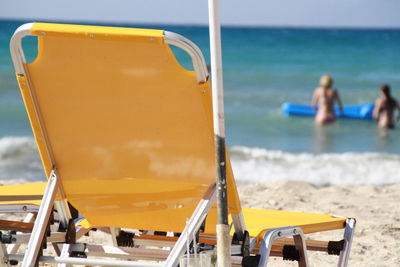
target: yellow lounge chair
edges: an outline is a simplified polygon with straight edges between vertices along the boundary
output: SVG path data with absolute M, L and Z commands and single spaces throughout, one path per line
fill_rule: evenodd
M 108 266 L 176 266 L 180 256 L 186 252 L 187 238 L 191 241 L 201 228 L 206 228 L 197 241 L 211 244 L 215 243 L 216 210 L 212 207 L 215 197 L 215 164 L 211 91 L 207 71 L 201 51 L 191 42 L 180 35 L 158 30 L 34 23 L 21 26 L 14 35 L 11 44 L 11 51 L 20 88 L 48 180 L 23 261 L 22 266 L 34 266 L 37 261 Z M 299 260 L 300 266 L 307 266 L 306 247 L 302 232 L 307 233 L 346 228 L 343 242 L 336 246 L 340 254 L 339 266 L 347 266 L 355 220 L 323 215 L 244 209 L 242 211 L 231 169 L 228 163 L 228 203 L 235 234 L 231 252 L 240 255 L 242 261 L 249 266 L 266 266 L 270 253 Z M 131 248 L 119 253 L 105 253 L 105 248 L 77 246 L 77 227 L 90 228 L 108 227 L 117 245 L 133 242 L 143 245 L 171 243 L 171 252 L 142 250 Z M 47 231 L 54 204 L 62 227 L 65 231 L 61 257 L 41 257 L 44 238 L 50 239 L 61 232 Z M 34 62 L 26 64 L 20 40 L 27 35 L 38 36 L 38 56 Z M 194 71 L 186 70 L 178 63 L 168 45 L 174 45 L 186 51 L 192 59 Z M 136 236 L 119 230 L 120 228 L 139 229 L 149 231 L 181 233 L 179 238 Z M 90 255 L 118 257 L 132 259 L 151 259 L 153 263 L 131 261 L 79 258 Z M 68 203 L 78 210 L 88 220 L 76 225 Z M 22 260 L 20 255 L 10 254 L 1 246 L 0 252 L 5 260 Z M 279 238 L 282 250 L 274 250 L 272 243 Z M 294 237 L 293 244 L 283 238 Z M 292 252 L 285 255 L 284 247 Z M 325 249 L 335 250 L 334 245 Z M 246 229 L 252 238 L 247 238 Z

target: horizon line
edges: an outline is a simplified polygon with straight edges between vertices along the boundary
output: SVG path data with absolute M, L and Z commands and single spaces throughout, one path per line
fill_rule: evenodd
M 336 25 L 338 26 L 330 25 L 273 25 L 269 24 L 261 25 L 252 25 L 230 24 L 221 24 L 221 28 L 252 28 L 259 29 L 263 28 L 270 29 L 294 29 L 305 30 L 309 29 L 322 30 L 390 30 L 398 31 L 400 30 L 400 26 L 352 26 Z M 114 25 L 116 26 L 121 25 L 128 25 L 135 26 L 133 25 L 154 26 L 181 27 L 208 27 L 208 23 L 170 23 L 156 22 L 148 23 L 150 22 L 114 21 L 86 20 L 62 19 L 51 19 L 48 18 L 40 20 L 41 22 L 72 23 L 81 23 L 86 25 L 90 23 L 97 25 L 101 24 L 105 26 L 105 24 Z M 36 19 L 32 19 L 12 18 L 0 17 L 0 21 L 19 22 L 40 22 Z

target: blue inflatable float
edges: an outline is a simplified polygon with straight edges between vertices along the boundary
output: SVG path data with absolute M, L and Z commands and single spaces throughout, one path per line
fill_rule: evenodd
M 343 113 L 340 113 L 339 109 L 336 105 L 335 110 L 336 116 L 340 118 L 362 119 L 367 120 L 373 120 L 373 115 L 374 103 L 366 103 L 368 104 L 363 104 L 344 106 L 343 109 Z M 284 115 L 289 116 L 316 116 L 316 110 L 310 105 L 291 103 L 285 102 L 282 106 L 282 111 Z

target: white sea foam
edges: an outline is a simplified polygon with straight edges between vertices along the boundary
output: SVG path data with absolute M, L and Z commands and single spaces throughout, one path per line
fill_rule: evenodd
M 377 153 L 325 153 L 321 154 L 301 153 L 292 153 L 260 148 L 253 148 L 241 146 L 235 146 L 230 149 L 231 158 L 236 180 L 239 185 L 261 183 L 273 181 L 301 180 L 319 185 L 334 184 L 385 184 L 400 183 L 400 156 L 391 154 Z M 34 140 L 29 137 L 2 137 L 0 141 L 0 180 L 17 179 L 23 179 L 33 181 L 45 179 Z
M 17 179 L 21 179 L 35 181 L 44 179 L 44 175 L 34 139 L 27 137 L 4 137 L 0 139 L 0 180 Z
M 298 180 L 307 181 L 318 185 L 335 184 L 385 184 L 400 183 L 400 156 L 396 155 L 380 153 L 326 153 L 322 154 L 300 153 L 291 153 L 260 148 L 253 148 L 237 146 L 230 149 L 233 168 L 238 184 L 264 183 L 270 181 L 277 181 Z

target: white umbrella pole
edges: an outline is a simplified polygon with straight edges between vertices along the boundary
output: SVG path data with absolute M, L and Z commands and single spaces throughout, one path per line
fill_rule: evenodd
M 226 163 L 225 140 L 224 113 L 223 84 L 221 45 L 221 40 L 219 14 L 219 0 L 208 0 L 209 14 L 209 27 L 210 43 L 212 88 L 213 102 L 213 114 L 214 130 L 216 153 L 217 192 L 217 199 L 218 221 L 216 230 L 217 232 L 217 259 L 218 267 L 226 267 L 231 266 L 230 259 L 230 240 L 228 220 L 227 188 L 226 177 Z

